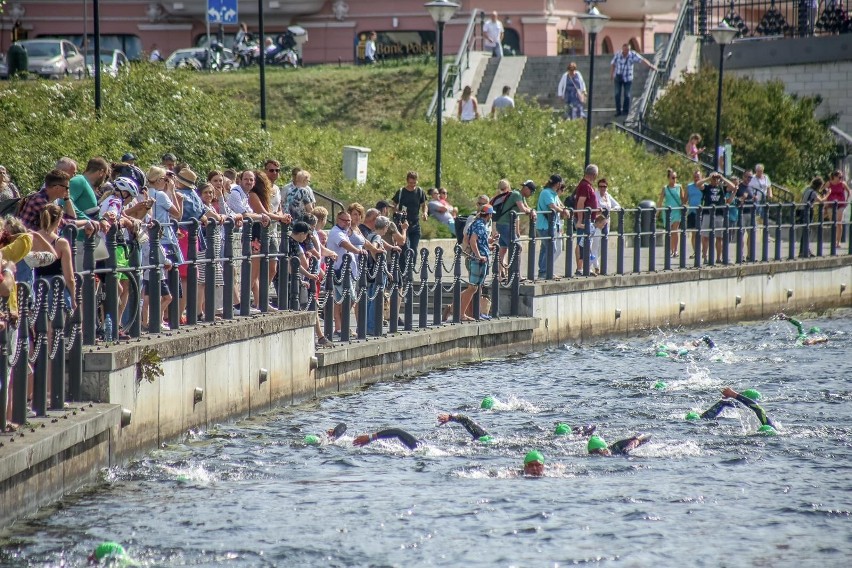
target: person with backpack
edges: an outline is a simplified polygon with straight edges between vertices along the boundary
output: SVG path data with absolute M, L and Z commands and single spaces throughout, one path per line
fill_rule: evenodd
M 512 190 L 509 181 L 502 178 L 498 183 L 499 193 L 489 201 L 494 210 L 493 217 L 497 232 L 499 236 L 499 254 L 501 278 L 505 277 L 505 256 L 514 237 L 519 237 L 519 232 L 517 226 L 513 227 L 511 223 L 511 215 L 513 211 L 519 215 L 528 214 L 533 223 L 536 219 L 536 212 L 526 204 L 526 200 L 537 190 L 535 185 L 530 179 L 518 190 Z

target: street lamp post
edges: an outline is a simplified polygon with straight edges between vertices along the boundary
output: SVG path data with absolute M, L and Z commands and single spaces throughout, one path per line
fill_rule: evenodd
M 436 160 L 435 187 L 441 187 L 441 161 L 443 109 L 444 105 L 443 82 L 443 33 L 445 24 L 451 19 L 460 6 L 447 0 L 435 0 L 424 5 L 437 25 L 437 43 L 436 48 L 438 73 L 437 104 Z
M 585 166 L 590 165 L 591 136 L 593 99 L 594 68 L 596 41 L 596 37 L 606 24 L 610 18 L 600 13 L 596 6 L 592 6 L 586 14 L 577 17 L 589 37 L 590 66 L 587 105 L 585 157 Z
M 715 137 L 714 159 L 713 170 L 721 169 L 719 165 L 722 101 L 723 74 L 724 56 L 725 47 L 732 43 L 738 32 L 738 30 L 732 27 L 723 19 L 718 26 L 709 30 L 714 40 L 720 47 L 719 74 L 718 81 Z

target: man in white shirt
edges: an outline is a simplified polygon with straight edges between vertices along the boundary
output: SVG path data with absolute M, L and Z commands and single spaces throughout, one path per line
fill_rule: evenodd
M 377 35 L 375 31 L 369 32 L 365 47 L 365 63 L 370 64 L 376 63 L 376 55 L 377 51 L 376 44 Z
M 515 103 L 511 96 L 510 98 L 511 87 L 509 86 L 504 86 L 502 90 L 502 96 L 495 98 L 492 104 L 491 117 L 493 117 L 515 107 Z
M 770 179 L 764 172 L 764 165 L 759 163 L 755 167 L 754 174 L 748 184 L 749 189 L 751 189 L 753 194 L 756 211 L 766 225 L 766 204 L 768 200 L 772 198 L 772 185 Z
M 497 11 L 491 13 L 490 20 L 484 23 L 482 29 L 484 50 L 491 51 L 493 57 L 500 58 L 503 56 L 502 42 L 504 34 L 503 24 L 499 21 Z

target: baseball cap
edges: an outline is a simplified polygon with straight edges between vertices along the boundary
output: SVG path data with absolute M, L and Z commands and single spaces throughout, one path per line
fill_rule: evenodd
M 534 192 L 538 189 L 537 188 L 535 184 L 532 180 L 526 180 L 522 185 L 522 186 L 527 188 Z
M 494 209 L 492 205 L 490 204 L 484 204 L 480 209 L 480 214 L 494 215 Z
M 121 159 L 122 162 L 127 162 L 136 160 L 136 156 L 133 154 L 128 152 L 123 155 Z

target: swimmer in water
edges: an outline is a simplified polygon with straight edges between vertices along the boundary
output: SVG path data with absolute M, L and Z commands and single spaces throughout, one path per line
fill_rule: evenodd
M 128 556 L 125 550 L 120 544 L 113 542 L 103 542 L 95 548 L 88 558 L 89 565 L 96 565 L 102 562 L 107 565 L 126 566 L 136 566 L 139 564 Z
M 534 477 L 540 477 L 544 475 L 544 468 L 545 460 L 543 455 L 538 450 L 534 450 L 527 453 L 524 459 L 523 475 Z
M 591 424 L 572 427 L 565 423 L 560 422 L 555 425 L 554 435 L 559 436 L 568 435 L 587 436 L 591 436 L 597 427 Z
M 759 429 L 760 433 L 772 434 L 776 433 L 777 428 L 771 419 L 767 415 L 765 411 L 758 405 L 756 401 L 735 391 L 731 387 L 726 387 L 721 391 L 723 396 L 730 399 L 734 399 L 741 403 L 753 411 L 757 417 L 761 425 Z
M 356 437 L 353 441 L 353 445 L 361 447 L 380 439 L 397 439 L 410 450 L 414 450 L 421 442 L 417 440 L 414 436 L 403 430 L 395 428 L 391 428 L 378 431 L 371 434 L 363 434 Z
M 347 425 L 344 423 L 339 423 L 333 428 L 326 431 L 326 438 L 329 443 L 333 442 L 340 438 L 347 430 Z M 304 443 L 308 445 L 319 445 L 321 441 L 320 437 L 313 434 L 305 435 Z
M 716 418 L 727 408 L 736 408 L 736 403 L 732 400 L 728 398 L 723 398 L 702 413 L 700 414 L 694 411 L 687 412 L 686 420 L 693 420 L 704 419 L 711 420 Z M 756 402 L 761 398 L 761 394 L 754 389 L 748 389 L 740 393 L 752 401 Z
M 803 324 L 796 319 L 782 313 L 777 317 L 783 321 L 787 321 L 797 329 L 798 333 L 796 339 L 796 344 L 807 346 L 826 343 L 830 340 L 824 335 L 819 327 L 813 326 L 808 329 L 807 333 L 805 333 Z
M 660 344 L 657 346 L 655 355 L 659 357 L 680 356 L 684 356 L 693 350 L 699 347 L 703 344 L 707 345 L 708 348 L 712 349 L 716 347 L 715 342 L 707 335 L 705 335 L 700 338 L 691 341 L 687 341 L 681 346 L 674 344 Z
M 460 424 L 469 432 L 473 439 L 483 442 L 491 441 L 491 436 L 479 425 L 467 416 L 460 414 L 448 414 L 439 414 L 437 418 L 440 425 L 443 425 L 449 422 L 454 422 Z
M 621 440 L 609 445 L 605 441 L 601 436 L 592 436 L 589 440 L 587 447 L 588 453 L 602 456 L 629 455 L 630 452 L 648 441 L 651 436 L 644 434 L 640 434 Z

